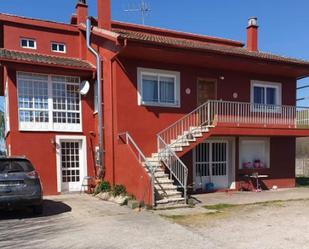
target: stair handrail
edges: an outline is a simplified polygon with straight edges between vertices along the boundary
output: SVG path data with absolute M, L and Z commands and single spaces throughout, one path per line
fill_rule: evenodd
M 176 154 L 168 144 L 166 144 L 164 140 L 158 135 L 157 137 L 158 141 L 158 143 L 162 143 L 165 149 L 158 151 L 158 157 L 164 164 L 169 170 L 171 175 L 173 176 L 183 189 L 184 193 L 184 198 L 187 202 L 187 185 L 188 173 L 188 169 L 184 163 L 182 161 Z
M 187 132 L 194 133 L 201 127 L 205 125 L 211 125 L 212 123 L 211 117 L 213 113 L 210 113 L 210 107 L 211 101 L 207 101 L 201 105 L 196 108 L 192 111 L 169 126 L 158 133 L 156 137 L 160 137 L 166 144 L 172 145 L 184 140 L 184 137 L 177 137 L 185 134 L 183 132 Z M 159 140 L 158 142 L 158 150 L 163 149 L 163 148 L 159 146 Z
M 134 148 L 138 153 L 138 154 L 137 158 L 141 166 L 144 162 L 145 167 L 146 167 L 150 174 L 151 182 L 152 200 L 152 206 L 156 205 L 155 204 L 155 199 L 154 180 L 154 174 L 156 167 L 155 167 L 148 161 L 146 157 L 142 151 L 128 132 L 124 132 L 117 135 L 120 137 L 125 136 L 125 143 L 128 145 L 132 144 Z

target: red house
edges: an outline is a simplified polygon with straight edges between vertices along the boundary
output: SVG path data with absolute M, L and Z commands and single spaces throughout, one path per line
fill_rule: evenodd
M 106 180 L 113 184 L 123 184 L 132 195 L 148 204 L 173 203 L 184 201 L 188 192 L 206 192 L 212 190 L 229 189 L 240 190 L 249 179 L 244 178 L 255 173 L 268 176 L 261 180 L 261 187 L 270 189 L 275 185 L 280 188 L 295 187 L 295 138 L 309 136 L 309 109 L 296 107 L 296 80 L 309 76 L 309 62 L 262 52 L 258 50 L 258 33 L 257 18 L 249 19 L 247 30 L 247 43 L 126 23 L 111 21 L 110 0 L 98 0 L 98 18 L 89 18 L 87 27 L 87 6 L 85 0 L 78 0 L 76 11 L 68 24 L 9 15 L 0 13 L 0 33 L 1 91 L 5 97 L 6 109 L 6 142 L 9 155 L 26 155 L 35 165 L 42 179 L 45 194 L 55 194 L 67 191 L 79 191 L 84 177 L 101 173 Z M 90 90 L 86 89 L 90 81 Z

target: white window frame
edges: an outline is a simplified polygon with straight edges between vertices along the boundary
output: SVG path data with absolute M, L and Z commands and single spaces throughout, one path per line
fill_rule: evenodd
M 282 84 L 277 82 L 269 82 L 265 81 L 251 80 L 251 103 L 254 104 L 254 87 L 263 87 L 264 89 L 268 88 L 272 88 L 276 89 L 276 104 L 274 105 L 281 105 L 282 103 Z M 265 98 L 266 98 L 266 93 L 265 96 L 264 94 Z M 265 103 L 264 103 L 265 105 L 267 104 Z
M 243 147 L 243 143 L 245 142 L 249 143 L 250 142 L 255 142 L 255 143 L 259 142 L 263 142 L 265 145 L 265 152 L 266 162 L 262 162 L 265 163 L 266 163 L 266 167 L 261 169 L 268 169 L 271 167 L 270 162 L 270 138 L 268 137 L 255 137 L 257 138 L 251 137 L 241 137 L 239 140 L 239 169 L 243 169 L 242 161 Z M 252 168 L 252 170 L 257 170 L 254 168 Z M 251 159 L 254 160 L 254 158 Z M 253 164 L 253 161 L 252 162 Z
M 37 44 L 35 39 L 27 38 L 22 37 L 21 39 L 20 37 L 20 46 L 23 48 L 36 50 L 37 48 Z M 30 47 L 29 45 L 29 41 L 33 41 L 34 43 L 34 47 Z M 23 46 L 22 43 L 23 40 L 26 40 L 27 42 L 27 46 Z
M 65 54 L 66 52 L 66 44 L 65 43 L 57 42 L 51 42 L 51 51 L 57 53 L 61 53 Z M 59 49 L 59 45 L 63 45 L 64 47 L 64 51 L 60 51 Z M 57 45 L 57 50 L 53 50 L 53 45 Z
M 53 123 L 53 97 L 52 80 L 52 76 L 69 77 L 73 77 L 78 78 L 78 83 L 75 84 L 80 84 L 80 78 L 75 76 L 53 75 L 39 74 L 41 73 L 24 72 L 19 71 L 16 73 L 17 89 L 18 116 L 19 130 L 22 131 L 49 131 L 72 132 L 82 132 L 82 113 L 81 96 L 79 93 L 79 112 L 80 122 L 79 124 L 69 123 Z M 21 122 L 19 112 L 20 111 L 19 106 L 19 81 L 18 74 L 21 73 L 29 73 L 33 75 L 37 74 L 38 75 L 43 75 L 48 76 L 48 118 L 49 122 Z M 67 110 L 63 110 L 63 112 L 67 112 Z M 56 112 L 60 110 L 55 109 Z M 34 111 L 36 109 L 30 109 Z
M 74 136 L 68 135 L 57 135 L 55 136 L 56 146 L 56 158 L 57 166 L 56 164 L 57 170 L 57 190 L 60 194 L 62 191 L 62 177 L 61 156 L 61 142 L 64 141 L 64 142 L 69 141 L 80 141 L 82 148 L 81 146 L 80 168 L 80 172 L 81 182 L 83 181 L 83 177 L 84 177 L 88 175 L 87 160 L 87 141 L 86 136 L 72 135 Z
M 251 80 L 250 96 L 252 107 L 251 111 L 256 112 L 273 112 L 278 113 L 282 112 L 280 107 L 282 104 L 282 84 L 278 82 L 272 82 L 255 80 Z M 276 89 L 276 101 L 275 105 L 270 105 L 265 103 L 261 104 L 254 103 L 254 87 L 260 87 L 264 88 L 264 94 L 266 100 L 267 98 L 266 88 L 271 88 Z
M 150 106 L 169 107 L 174 107 L 178 108 L 181 106 L 180 89 L 180 72 L 176 71 L 171 71 L 155 69 L 145 68 L 141 68 L 141 67 L 137 69 L 138 85 L 138 105 Z M 160 77 L 169 77 L 174 78 L 175 82 L 175 86 L 174 91 L 176 103 L 170 103 L 160 102 L 160 100 L 157 102 L 143 101 L 142 96 L 143 89 L 142 78 L 143 75 L 157 76 Z M 160 87 L 158 83 L 158 97 L 160 94 L 159 87 Z

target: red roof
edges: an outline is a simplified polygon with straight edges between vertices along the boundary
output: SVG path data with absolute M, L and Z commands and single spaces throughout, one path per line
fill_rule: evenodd
M 209 37 L 197 35 L 197 39 L 194 34 L 181 33 L 175 36 L 173 32 L 168 30 L 165 32 L 161 29 L 154 29 L 152 28 L 134 25 L 132 29 L 132 25 L 126 26 L 126 24 L 117 23 L 112 29 L 115 33 L 119 34 L 121 38 L 143 43 L 159 45 L 169 47 L 173 47 L 191 50 L 197 50 L 205 52 L 234 56 L 238 56 L 250 58 L 277 62 L 286 63 L 309 66 L 309 61 L 287 57 L 259 51 L 256 52 L 250 51 L 240 43 L 234 41 L 217 38 L 212 39 L 218 39 L 216 43 L 213 40 L 209 41 Z
M 67 57 L 54 56 L 35 53 L 31 53 L 12 50 L 1 48 L 0 49 L 0 61 L 14 62 L 21 63 L 36 64 L 52 66 L 72 68 L 73 69 L 77 69 L 91 71 L 95 70 L 94 66 L 88 62 L 80 59 Z

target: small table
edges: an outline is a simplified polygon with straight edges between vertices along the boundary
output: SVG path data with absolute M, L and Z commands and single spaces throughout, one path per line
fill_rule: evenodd
M 256 192 L 260 192 L 263 190 L 260 188 L 259 179 L 262 178 L 267 178 L 270 176 L 266 175 L 253 174 L 249 176 L 251 177 L 249 178 L 255 178 L 256 180 Z

